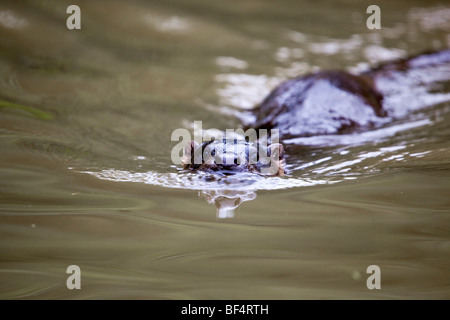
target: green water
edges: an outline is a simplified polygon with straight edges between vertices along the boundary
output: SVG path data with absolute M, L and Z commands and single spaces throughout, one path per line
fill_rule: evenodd
M 269 1 L 247 0 L 235 1 L 183 0 L 161 1 L 75 1 L 81 8 L 82 30 L 66 29 L 67 7 L 74 1 L 4 1 L 0 3 L 0 293 L 2 299 L 330 299 L 441 299 L 450 297 L 450 216 L 450 139 L 450 103 L 438 103 L 399 124 L 422 120 L 422 124 L 378 140 L 345 147 L 322 146 L 292 148 L 287 160 L 293 173 L 270 191 L 271 180 L 254 192 L 256 197 L 236 207 L 233 218 L 218 219 L 214 205 L 209 204 L 196 188 L 182 186 L 183 181 L 171 159 L 170 154 L 175 143 L 170 139 L 173 129 L 190 127 L 194 121 L 203 121 L 203 128 L 239 128 L 240 121 L 224 112 L 257 104 L 281 80 L 318 69 L 340 68 L 355 71 L 384 60 L 450 46 L 450 8 L 442 1 L 380 1 L 382 30 L 367 30 L 366 23 L 368 1 Z M 78 265 L 81 269 L 81 290 L 67 290 L 67 266 Z M 377 264 L 381 270 L 381 290 L 368 290 L 366 268 Z M 111 173 L 107 178 L 94 174 L 106 170 Z

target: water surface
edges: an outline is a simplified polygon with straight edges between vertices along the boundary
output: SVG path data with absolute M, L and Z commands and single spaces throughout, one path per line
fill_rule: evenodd
M 392 95 L 392 104 L 403 105 L 396 120 L 374 131 L 353 135 L 312 137 L 285 141 L 289 174 L 283 178 L 250 178 L 230 183 L 207 182 L 183 171 L 171 162 L 170 153 L 176 142 L 170 140 L 172 131 L 180 127 L 193 131 L 193 122 L 202 120 L 203 128 L 233 129 L 251 120 L 246 112 L 283 80 L 312 71 L 335 68 L 358 72 L 384 61 L 450 46 L 450 7 L 438 1 L 378 1 L 382 11 L 382 30 L 367 30 L 365 9 L 372 3 L 361 1 L 315 1 L 313 7 L 309 2 L 289 0 L 272 2 L 251 0 L 226 2 L 200 0 L 144 1 L 79 1 L 82 12 L 82 30 L 68 31 L 66 25 L 68 1 L 1 1 L 0 6 L 0 242 L 0 299 L 299 299 L 310 298 L 343 299 L 438 299 L 450 297 L 449 269 L 450 105 L 444 94 L 450 90 L 448 81 L 434 83 L 433 94 L 422 90 L 423 86 L 406 85 Z M 66 289 L 66 267 L 78 264 L 82 273 L 82 290 Z M 381 290 L 367 290 L 367 266 L 379 265 L 382 273 Z

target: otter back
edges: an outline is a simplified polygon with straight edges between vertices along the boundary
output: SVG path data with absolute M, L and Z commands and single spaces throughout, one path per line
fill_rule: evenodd
M 435 79 L 427 74 L 434 73 L 429 66 L 433 66 L 438 69 L 450 63 L 450 49 L 438 52 L 425 54 L 384 64 L 360 75 L 353 75 L 343 71 L 324 71 L 299 77 L 286 81 L 273 90 L 253 112 L 257 121 L 249 127 L 257 129 L 270 129 L 275 128 L 280 130 L 280 134 L 283 138 L 344 133 L 368 129 L 379 126 L 391 120 L 389 116 L 399 114 L 392 111 L 392 104 L 386 105 L 386 97 L 399 91 L 390 92 L 392 87 L 403 85 L 414 91 L 411 81 L 402 81 L 402 79 L 410 77 L 417 78 L 417 73 L 422 76 L 418 81 L 422 81 L 426 78 Z M 411 76 L 411 70 L 417 71 L 415 76 Z M 396 108 L 408 108 L 397 104 Z M 416 86 L 426 86 L 423 82 Z M 401 101 L 405 104 L 412 103 L 407 101 Z M 449 73 L 446 80 L 450 79 Z

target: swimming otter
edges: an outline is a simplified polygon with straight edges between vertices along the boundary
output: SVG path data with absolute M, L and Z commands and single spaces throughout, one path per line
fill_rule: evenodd
M 256 118 L 256 123 L 247 125 L 245 129 L 252 128 L 257 129 L 279 129 L 281 137 L 286 138 L 317 135 L 346 133 L 370 128 L 385 123 L 390 115 L 384 104 L 386 89 L 381 89 L 388 87 L 395 81 L 407 77 L 406 72 L 420 70 L 420 74 L 415 81 L 420 85 L 424 86 L 420 77 L 426 78 L 427 73 L 435 72 L 430 67 L 439 67 L 450 62 L 450 50 L 427 53 L 387 63 L 363 73 L 355 75 L 342 71 L 323 71 L 291 79 L 279 85 L 252 111 Z M 450 75 L 446 80 L 450 80 Z
M 191 141 L 184 147 L 184 155 L 182 159 L 183 168 L 187 170 L 203 171 L 213 173 L 219 173 L 223 175 L 230 175 L 241 172 L 249 172 L 267 176 L 283 176 L 285 172 L 284 147 L 278 143 L 274 143 L 266 147 L 260 143 L 253 143 L 248 141 L 235 139 L 231 140 L 224 139 L 218 140 L 213 140 L 205 142 L 200 145 L 195 141 Z
M 449 68 L 450 50 L 423 54 L 391 62 L 372 69 L 359 75 L 355 75 L 342 71 L 323 71 L 291 79 L 279 85 L 253 111 L 257 121 L 243 129 L 278 129 L 280 137 L 285 138 L 329 134 L 340 134 L 370 128 L 386 122 L 390 116 L 384 102 L 386 92 L 380 89 L 390 85 L 390 81 L 409 77 L 404 72 L 420 70 L 420 77 L 416 81 L 416 85 L 424 86 L 427 73 L 436 72 L 430 66 L 439 68 L 444 65 Z M 213 140 L 200 145 L 193 140 L 186 145 L 182 161 L 184 169 L 229 174 L 240 172 L 253 172 L 265 175 L 279 176 L 285 174 L 284 147 L 280 144 L 274 144 L 266 148 L 245 141 Z M 443 77 L 446 82 L 450 79 L 450 72 Z M 432 82 L 439 78 L 430 77 Z M 265 161 L 265 154 L 270 162 Z M 194 161 L 196 156 L 201 161 Z

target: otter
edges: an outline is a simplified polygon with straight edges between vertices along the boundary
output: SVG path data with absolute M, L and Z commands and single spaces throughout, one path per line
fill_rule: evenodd
M 318 135 L 341 134 L 370 129 L 389 121 L 390 113 L 383 102 L 389 93 L 386 88 L 393 79 L 409 77 L 406 72 L 419 70 L 423 79 L 418 79 L 418 83 L 422 85 L 427 73 L 434 72 L 430 67 L 448 66 L 450 59 L 450 49 L 437 52 L 430 52 L 386 63 L 356 75 L 343 71 L 322 71 L 298 77 L 284 82 L 277 87 L 257 106 L 252 111 L 256 121 L 243 127 L 246 129 L 278 129 L 281 139 Z M 184 169 L 189 170 L 233 174 L 240 172 L 247 172 L 278 176 L 285 174 L 284 147 L 280 144 L 275 144 L 266 148 L 246 141 L 211 140 L 200 145 L 194 141 L 186 145 L 182 161 Z M 271 160 L 269 164 L 265 161 L 261 155 L 265 155 Z M 201 160 L 194 163 L 195 154 Z M 449 75 L 445 75 L 445 81 L 449 80 Z M 274 166 L 273 171 L 266 168 Z

